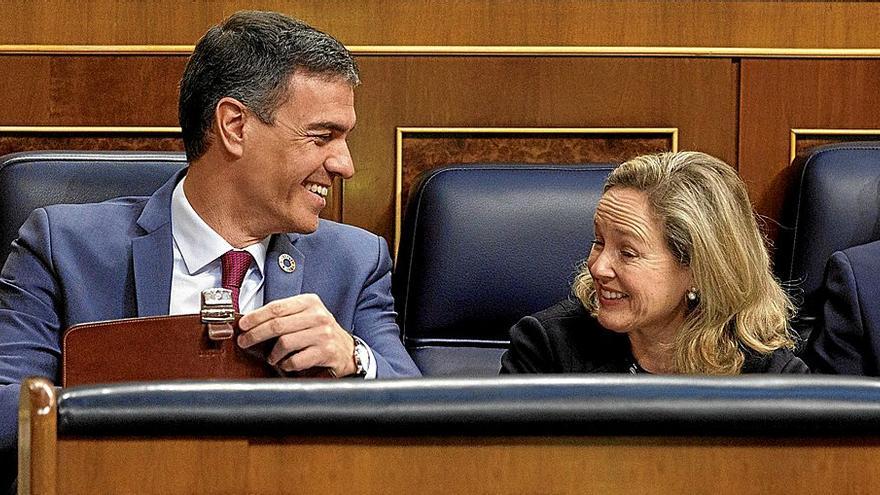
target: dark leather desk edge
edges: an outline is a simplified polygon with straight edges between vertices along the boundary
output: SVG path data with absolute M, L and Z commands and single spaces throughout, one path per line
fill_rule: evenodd
M 880 381 L 868 378 L 819 376 L 689 377 L 543 375 L 498 377 L 481 379 L 449 378 L 393 380 L 367 382 L 348 380 L 279 380 L 133 383 L 69 388 L 62 393 L 58 405 L 58 434 L 70 436 L 207 435 L 239 436 L 332 435 L 409 435 L 524 436 L 539 435 L 765 436 L 788 437 L 837 436 L 880 437 Z

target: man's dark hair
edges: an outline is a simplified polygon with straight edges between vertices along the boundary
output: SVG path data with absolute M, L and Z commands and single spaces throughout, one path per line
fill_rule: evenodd
M 279 13 L 254 11 L 242 11 L 234 14 L 218 25 L 211 28 L 199 41 L 187 64 L 180 84 L 179 117 L 187 157 L 191 162 L 203 155 L 210 144 L 210 129 L 218 101 L 224 97 L 232 97 L 243 103 L 264 123 L 273 124 L 277 108 L 286 101 L 289 77 L 299 71 L 330 79 L 340 78 L 355 86 L 359 83 L 358 67 L 350 53 L 338 40 L 300 21 Z

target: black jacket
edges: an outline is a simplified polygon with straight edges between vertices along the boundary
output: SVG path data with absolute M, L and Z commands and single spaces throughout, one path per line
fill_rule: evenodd
M 590 315 L 579 301 L 566 300 L 535 314 L 523 318 L 510 329 L 511 347 L 502 357 L 502 373 L 628 373 L 635 362 L 631 352 L 629 339 L 626 335 L 613 332 L 600 326 L 597 320 Z M 747 352 L 742 373 L 809 373 L 806 364 L 787 349 L 780 349 L 767 356 Z
M 816 372 L 872 376 L 880 376 L 880 277 L 877 272 L 880 265 L 880 240 L 833 253 L 827 264 L 823 286 L 822 324 L 812 332 L 805 359 Z

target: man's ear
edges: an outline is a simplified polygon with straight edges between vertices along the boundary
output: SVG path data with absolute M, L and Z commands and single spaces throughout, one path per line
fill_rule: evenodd
M 225 152 L 237 158 L 241 157 L 243 152 L 244 126 L 247 115 L 245 105 L 234 98 L 228 97 L 224 97 L 218 101 L 214 113 L 218 142 Z

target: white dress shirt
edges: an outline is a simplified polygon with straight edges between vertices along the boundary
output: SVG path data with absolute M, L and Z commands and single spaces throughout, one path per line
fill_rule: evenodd
M 173 246 L 173 266 L 169 314 L 194 314 L 200 312 L 201 290 L 222 286 L 222 273 L 221 256 L 234 248 L 201 219 L 192 207 L 186 197 L 183 188 L 185 177 L 176 186 L 172 194 L 171 207 L 171 215 Z M 251 254 L 254 260 L 246 274 L 239 292 L 239 310 L 243 314 L 263 306 L 264 297 L 264 265 L 270 237 L 268 236 L 259 242 L 248 246 L 243 249 Z M 372 350 L 364 343 L 368 351 L 368 363 L 363 363 L 367 369 L 366 379 L 376 378 L 377 368 Z
M 174 259 L 170 299 L 170 314 L 194 314 L 200 311 L 201 291 L 213 287 L 221 287 L 222 279 L 221 256 L 234 248 L 202 220 L 189 203 L 183 190 L 184 178 L 177 185 L 172 193 L 171 215 Z M 263 306 L 264 264 L 270 237 L 266 238 L 243 249 L 251 254 L 254 260 L 247 272 L 241 286 L 239 294 L 239 309 L 243 314 Z

